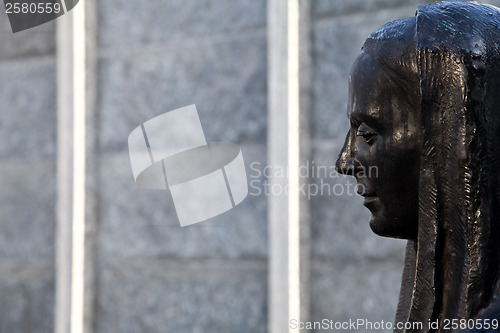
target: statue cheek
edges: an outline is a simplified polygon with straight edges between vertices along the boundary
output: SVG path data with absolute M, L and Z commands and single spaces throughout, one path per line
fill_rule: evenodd
M 386 157 L 389 156 L 393 158 L 402 158 L 403 156 L 407 156 L 409 152 L 414 151 L 417 144 L 418 140 L 415 136 L 407 132 L 401 131 L 397 131 L 384 141 L 384 148 L 386 151 Z

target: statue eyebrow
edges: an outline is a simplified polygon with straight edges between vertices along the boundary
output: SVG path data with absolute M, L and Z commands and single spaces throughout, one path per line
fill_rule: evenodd
M 365 123 L 371 127 L 375 129 L 381 130 L 381 126 L 382 127 L 378 118 L 368 114 L 354 111 L 350 113 L 349 112 L 348 117 L 352 123 L 356 124 L 358 127 L 361 123 Z

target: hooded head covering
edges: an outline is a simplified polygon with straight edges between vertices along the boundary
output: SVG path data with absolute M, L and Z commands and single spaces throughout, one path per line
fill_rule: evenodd
M 415 17 L 390 22 L 372 34 L 365 43 L 363 51 L 375 55 L 376 59 L 396 74 L 406 72 L 405 83 L 414 85 L 414 97 L 419 101 L 417 109 L 420 115 L 420 158 L 418 238 L 408 242 L 396 322 L 423 322 L 422 330 L 412 329 L 400 332 L 428 332 L 427 322 L 439 319 L 442 325 L 445 319 L 500 318 L 499 280 L 500 246 L 500 10 L 492 6 L 469 2 L 439 2 L 432 4 L 419 6 Z

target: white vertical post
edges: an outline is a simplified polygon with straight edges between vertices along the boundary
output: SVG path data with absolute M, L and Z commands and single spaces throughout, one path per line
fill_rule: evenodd
M 301 84 L 300 79 L 303 74 L 303 54 L 301 40 L 309 37 L 302 34 L 304 22 L 300 15 L 309 15 L 308 11 L 302 12 L 304 6 L 300 0 L 269 0 L 268 5 L 269 104 L 268 151 L 268 161 L 272 167 L 288 170 L 286 178 L 271 178 L 271 187 L 283 189 L 282 195 L 270 195 L 269 200 L 270 266 L 269 273 L 270 290 L 269 305 L 269 327 L 271 333 L 292 332 L 290 320 L 305 320 L 308 316 L 308 302 L 303 300 L 307 297 L 307 273 L 307 256 L 304 255 L 303 246 L 307 241 L 308 231 L 303 221 L 307 216 L 307 205 L 300 193 L 301 180 L 299 176 L 299 168 L 304 159 L 304 149 L 303 140 L 308 139 L 304 130 L 302 111 L 304 104 L 301 100 Z
M 86 64 L 85 60 L 86 56 L 85 11 L 84 3 L 74 8 L 72 12 L 73 18 L 72 32 L 73 36 L 73 135 L 73 207 L 72 230 L 72 260 L 71 307 L 71 333 L 83 333 L 84 313 L 84 288 L 85 238 L 85 202 L 86 154 L 86 75 Z
M 55 323 L 55 333 L 68 333 L 70 329 L 71 297 L 71 258 L 73 203 L 72 197 L 73 189 L 73 84 L 73 68 L 72 27 L 72 15 L 64 15 L 57 20 L 57 91 L 58 137 L 57 178 L 57 217 L 56 240 L 56 296 Z
M 288 276 L 289 282 L 288 289 L 289 319 L 295 318 L 300 320 L 301 316 L 300 299 L 301 292 L 300 277 L 300 212 L 300 194 L 299 189 L 300 185 L 299 172 L 300 160 L 299 146 L 300 142 L 299 117 L 300 94 L 299 85 L 299 0 L 289 0 L 288 3 L 287 31 L 288 29 L 287 58 L 287 67 L 288 72 L 287 79 L 288 87 L 287 91 L 288 107 L 287 117 L 288 121 L 288 183 L 289 187 L 288 198 Z
M 88 31 L 95 32 L 95 16 L 92 11 L 96 8 L 94 0 L 79 1 L 73 10 L 57 19 L 58 123 L 58 180 L 56 254 L 56 292 L 55 333 L 81 333 L 92 330 L 89 318 L 92 319 L 92 299 L 89 295 L 88 285 L 93 286 L 92 276 L 87 270 L 93 273 L 93 268 L 86 256 L 93 251 L 88 247 L 92 242 L 86 229 L 89 215 L 95 217 L 89 210 L 89 204 L 94 202 L 87 195 L 89 186 L 87 165 L 89 152 L 88 127 L 87 122 L 89 118 L 93 121 L 93 111 L 90 111 L 95 98 L 92 87 L 95 77 L 91 74 L 95 69 L 95 58 L 88 59 L 89 51 L 95 50 L 94 38 L 87 38 Z M 90 12 L 90 19 L 85 15 Z M 89 224 L 94 226 L 95 221 Z

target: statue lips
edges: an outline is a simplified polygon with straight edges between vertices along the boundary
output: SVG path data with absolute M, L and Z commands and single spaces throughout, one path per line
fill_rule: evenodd
M 367 183 L 367 179 L 363 177 L 363 178 L 359 177 L 361 178 L 357 178 L 357 182 L 358 186 L 356 191 L 358 195 L 364 197 L 363 205 L 367 207 L 370 210 L 374 209 L 376 206 L 379 200 L 379 198 L 376 194 L 370 187 Z
M 363 206 L 364 204 L 369 210 L 371 205 L 372 207 L 379 198 L 376 196 L 364 196 Z
M 363 204 L 366 207 L 373 213 L 376 209 L 379 203 L 379 198 L 375 193 L 371 192 L 370 193 L 366 193 L 360 194 L 364 197 Z

